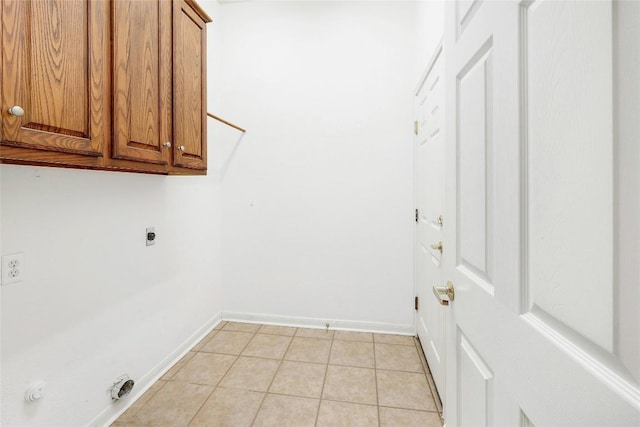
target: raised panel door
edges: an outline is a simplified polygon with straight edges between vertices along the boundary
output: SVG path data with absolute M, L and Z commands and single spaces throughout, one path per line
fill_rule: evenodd
M 447 309 L 447 383 L 444 413 L 447 426 L 507 425 L 512 426 L 640 426 L 640 391 L 638 363 L 637 243 L 627 251 L 615 250 L 637 240 L 638 219 L 630 220 L 615 199 L 638 205 L 637 184 L 625 178 L 638 170 L 638 156 L 623 160 L 622 154 L 637 153 L 637 141 L 628 133 L 638 104 L 618 85 L 637 74 L 638 30 L 632 24 L 640 15 L 640 6 L 633 2 L 524 1 L 512 2 L 452 2 L 447 4 L 445 47 L 446 54 L 447 126 L 445 218 L 453 225 L 444 227 L 443 275 L 455 285 L 455 299 Z M 464 28 L 461 32 L 460 11 L 465 11 Z
M 114 51 L 113 78 L 114 101 L 113 158 L 132 160 L 151 163 L 168 164 L 170 159 L 172 138 L 171 83 L 171 11 L 171 2 L 155 0 L 153 1 L 116 1 L 112 2 L 113 12 L 113 47 Z
M 206 169 L 206 144 L 207 140 L 206 123 L 206 41 L 205 20 L 186 2 L 182 0 L 176 0 L 174 4 L 174 149 L 174 166 L 196 169 Z
M 2 68 L 2 145 L 97 157 L 102 155 L 110 130 L 109 63 L 108 3 L 100 1 L 59 0 L 3 0 L 2 5 Z M 9 109 L 17 105 L 24 111 L 23 115 L 10 114 Z M 53 162 L 60 159 L 48 156 Z

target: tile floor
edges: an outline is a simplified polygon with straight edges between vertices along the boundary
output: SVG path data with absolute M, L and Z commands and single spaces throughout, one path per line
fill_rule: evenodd
M 216 328 L 179 361 L 117 420 L 111 427 L 160 426 L 296 426 L 402 426 L 441 427 L 441 405 L 432 392 L 434 386 L 416 339 L 406 336 L 311 329 L 228 322 L 221 322 Z

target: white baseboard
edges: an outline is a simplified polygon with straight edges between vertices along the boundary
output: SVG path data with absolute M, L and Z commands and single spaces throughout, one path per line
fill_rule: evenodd
M 347 320 L 325 319 L 283 316 L 255 313 L 222 312 L 222 320 L 285 326 L 316 328 L 325 329 L 329 323 L 329 330 L 336 330 L 381 333 L 408 335 L 414 336 L 416 333 L 415 325 L 411 324 L 400 324 Z
M 88 424 L 89 426 L 104 427 L 111 425 L 123 413 L 139 398 L 178 361 L 219 324 L 222 318 L 220 313 L 210 319 L 187 339 L 177 348 L 155 366 L 141 378 L 136 380 L 135 387 L 130 396 L 127 397 L 126 406 L 118 405 L 111 405 L 106 408 L 99 414 Z

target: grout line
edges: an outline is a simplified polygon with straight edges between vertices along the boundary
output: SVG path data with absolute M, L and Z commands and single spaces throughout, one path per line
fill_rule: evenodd
M 374 362 L 374 366 L 351 365 L 350 365 L 338 363 L 328 363 L 332 366 L 336 366 L 353 368 L 366 369 L 376 369 L 375 366 L 375 360 Z M 404 372 L 412 372 L 410 371 L 401 371 Z M 413 372 L 416 373 L 422 373 L 420 372 Z
M 212 389 L 205 399 L 204 399 L 202 403 L 191 418 L 190 418 L 188 423 L 186 424 L 189 425 L 195 419 L 198 414 L 202 409 L 206 403 L 211 397 L 217 387 L 212 385 Z
M 217 354 L 230 355 L 239 356 L 241 352 L 245 349 L 249 342 L 252 340 L 255 333 L 248 332 L 234 331 L 218 331 L 218 334 L 217 334 L 213 337 L 204 345 L 197 351 L 200 352 L 211 354 Z M 216 338 L 219 334 L 220 332 L 233 333 L 244 334 L 251 335 L 251 336 L 247 341 L 238 354 L 232 353 L 228 353 L 220 351 L 209 351 L 203 350 L 209 342 Z
M 158 383 L 162 382 L 163 384 L 156 390 L 151 394 L 145 403 L 141 404 L 139 408 L 131 413 L 131 421 L 135 420 L 135 416 L 152 400 L 152 398 L 170 381 L 158 379 L 155 383 L 150 386 L 138 399 L 139 400 L 143 398 L 150 390 L 153 387 Z M 119 418 L 127 412 L 131 410 L 137 401 L 131 404 L 120 416 Z M 119 421 L 117 419 L 114 423 Z
M 317 426 L 318 421 L 319 417 L 319 412 L 322 404 L 325 386 L 329 368 L 330 364 L 331 355 L 335 338 L 335 330 L 330 342 L 329 353 L 327 359 L 325 373 L 320 394 L 320 399 L 317 412 L 316 411 L 316 416 L 314 426 Z
M 367 403 L 350 401 L 331 399 L 321 399 L 328 402 L 330 402 L 343 403 L 357 405 L 369 406 L 374 407 L 376 407 L 379 406 L 373 403 Z
M 197 351 L 190 350 L 180 359 L 173 365 L 171 367 L 163 376 L 159 378 L 159 380 L 168 381 L 166 382 L 173 380 L 184 368 L 188 363 L 196 355 Z M 165 378 L 173 368 L 177 366 L 180 362 L 183 362 L 179 369 L 170 376 Z M 188 357 L 191 353 L 192 355 Z
M 270 394 L 269 391 L 275 379 L 279 372 L 284 360 L 284 358 L 288 351 L 293 341 L 293 336 L 289 336 L 290 340 L 282 356 L 279 360 L 278 366 L 270 382 L 254 416 L 251 422 L 251 426 L 254 424 L 259 414 L 268 394 Z M 273 358 L 269 360 L 274 360 Z M 262 327 L 261 326 L 258 330 Z
M 244 351 L 255 335 L 257 333 L 253 333 L 253 335 L 247 342 L 240 351 L 238 355 L 232 355 L 235 356 L 235 360 L 233 362 L 229 367 L 224 374 L 217 383 L 216 386 L 217 388 L 218 384 L 220 384 L 232 369 L 235 365 L 239 359 L 243 351 Z
M 381 422 L 380 418 L 380 409 L 379 394 L 378 387 L 377 374 L 378 370 L 377 365 L 376 348 L 375 337 L 374 338 L 373 350 L 374 364 L 374 376 L 375 380 L 376 400 L 376 406 L 378 418 L 378 427 L 380 427 Z
M 261 326 L 256 333 L 262 334 L 265 335 L 274 335 L 281 336 L 294 337 L 297 332 L 299 328 L 297 327 L 285 326 L 265 325 L 261 325 Z M 293 333 L 292 335 L 282 334 L 270 332 L 262 332 L 262 330 L 264 326 L 270 326 L 286 328 L 293 329 Z
M 385 408 L 402 410 L 407 411 L 412 411 L 439 415 L 439 412 L 435 411 L 420 409 L 401 407 L 385 405 L 382 405 L 378 407 L 381 408 Z

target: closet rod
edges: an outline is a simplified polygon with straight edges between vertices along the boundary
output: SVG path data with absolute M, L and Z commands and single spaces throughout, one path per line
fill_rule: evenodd
M 211 113 L 207 112 L 207 114 L 208 116 L 221 122 L 242 132 L 246 132 L 246 130 L 236 125 L 221 118 L 216 116 Z

